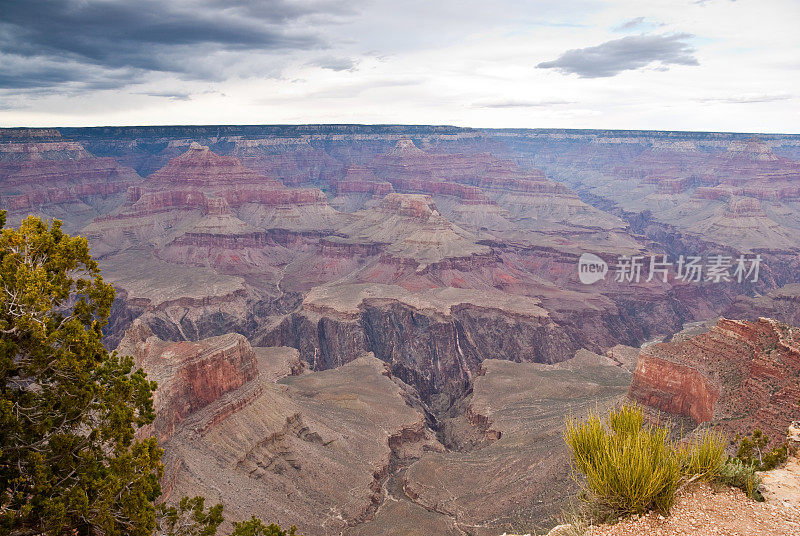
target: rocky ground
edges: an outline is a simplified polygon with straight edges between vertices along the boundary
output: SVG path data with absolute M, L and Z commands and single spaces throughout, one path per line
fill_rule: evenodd
M 652 512 L 646 515 L 631 517 L 614 524 L 587 526 L 580 524 L 561 524 L 548 532 L 548 536 L 694 536 L 748 536 L 756 534 L 770 536 L 797 536 L 800 532 L 800 432 L 798 422 L 792 422 L 785 437 L 790 459 L 779 468 L 760 473 L 762 481 L 759 488 L 765 500 L 761 503 L 748 498 L 740 489 L 703 482 L 694 483 L 679 491 L 675 505 L 668 516 Z
M 750 499 L 739 489 L 705 483 L 696 483 L 679 492 L 676 502 L 668 516 L 652 512 L 645 515 L 631 517 L 614 524 L 593 526 L 559 525 L 546 534 L 550 536 L 748 536 L 756 535 L 773 536 L 800 536 L 800 459 L 793 457 L 783 467 L 762 473 L 763 482 L 761 489 L 766 501 L 758 502 Z M 516 536 L 508 533 L 502 536 Z
M 595 527 L 586 532 L 587 536 L 748 536 L 756 535 L 773 536 L 797 536 L 800 532 L 800 502 L 784 500 L 778 496 L 763 503 L 756 502 L 748 498 L 741 490 L 729 488 L 715 490 L 707 484 L 699 484 L 681 494 L 669 516 L 665 517 L 653 513 L 608 526 Z M 794 473 L 794 479 L 800 478 L 800 473 Z

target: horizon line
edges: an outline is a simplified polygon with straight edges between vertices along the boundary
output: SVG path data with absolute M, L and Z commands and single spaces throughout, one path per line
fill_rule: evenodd
M 471 131 L 537 132 L 599 132 L 655 133 L 716 134 L 786 136 L 800 136 L 800 132 L 761 131 L 715 130 L 675 130 L 653 129 L 599 128 L 528 127 L 476 127 L 447 124 L 406 123 L 254 123 L 230 123 L 226 124 L 162 124 L 69 126 L 0 126 L 0 132 L 8 130 L 81 130 L 104 129 L 137 129 L 160 128 L 169 129 L 192 128 L 217 128 L 242 127 L 265 128 L 318 127 L 350 127 L 389 128 L 406 127 L 455 129 Z

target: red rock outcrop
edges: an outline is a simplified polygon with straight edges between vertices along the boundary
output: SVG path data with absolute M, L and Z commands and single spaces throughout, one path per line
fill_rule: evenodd
M 778 157 L 766 143 L 757 139 L 737 140 L 731 143 L 726 152 L 710 163 L 714 171 L 707 176 L 718 184 L 730 184 L 744 187 L 744 195 L 764 199 L 781 200 L 789 198 L 797 198 L 800 191 L 797 182 L 800 177 L 800 164 L 786 158 Z
M 368 165 L 377 176 L 389 179 L 396 178 L 411 178 L 453 181 L 466 178 L 477 174 L 484 175 L 487 168 L 498 159 L 488 153 L 480 154 L 438 154 L 426 152 L 416 147 L 411 139 L 401 139 L 396 144 L 394 148 L 387 152 L 374 158 Z
M 689 177 L 673 177 L 651 176 L 645 178 L 643 182 L 647 184 L 651 184 L 655 185 L 660 193 L 675 194 L 685 191 L 692 183 L 692 179 Z
M 523 171 L 511 161 L 499 159 L 489 153 L 465 154 L 443 154 L 429 153 L 417 148 L 410 139 L 399 140 L 394 148 L 388 152 L 375 158 L 369 165 L 376 175 L 389 181 L 396 191 L 406 193 L 422 193 L 455 196 L 473 204 L 491 202 L 483 190 L 492 189 L 542 193 L 563 193 L 567 191 L 563 186 L 547 180 L 540 170 Z
M 155 433 L 161 442 L 166 441 L 174 432 L 179 423 L 191 414 L 220 399 L 224 394 L 238 389 L 257 376 L 256 355 L 247 340 L 241 335 L 231 334 L 205 339 L 198 342 L 169 342 L 160 340 L 143 324 L 135 323 L 117 348 L 120 353 L 132 355 L 138 367 L 142 367 L 150 379 L 159 383 L 154 397 L 157 416 L 153 425 Z
M 755 322 L 731 320 L 722 318 L 710 331 L 679 342 L 654 344 L 642 349 L 629 393 L 634 400 L 662 411 L 689 418 L 698 423 L 711 422 L 731 435 L 748 433 L 758 427 L 777 442 L 800 409 L 800 329 L 769 319 L 762 318 Z
M 643 350 L 639 357 L 630 392 L 632 397 L 640 403 L 657 408 L 666 412 L 690 418 L 698 423 L 710 421 L 713 417 L 715 405 L 719 396 L 718 389 L 699 372 L 687 366 L 681 365 L 649 355 Z
M 277 138 L 260 138 L 258 139 L 236 139 L 234 148 L 229 155 L 238 158 L 248 167 L 266 176 L 273 177 L 287 186 L 299 186 L 320 181 L 329 181 L 338 176 L 343 164 L 323 150 L 312 147 L 305 139 Z
M 756 138 L 744 140 L 737 140 L 731 143 L 723 157 L 731 160 L 738 159 L 765 162 L 775 162 L 779 160 L 770 147 L 762 141 Z
M 318 205 L 325 211 L 328 203 L 325 196 L 319 189 L 292 189 L 284 187 L 281 183 L 244 166 L 240 160 L 234 157 L 219 155 L 194 141 L 186 152 L 174 158 L 163 168 L 148 176 L 142 184 L 129 189 L 127 196 L 128 205 L 111 217 L 118 218 L 137 218 L 174 209 L 188 210 L 199 209 L 206 215 L 230 212 L 230 208 L 238 209 L 247 204 L 258 205 L 267 209 L 286 207 L 288 213 L 298 207 Z
M 751 320 L 755 320 L 761 317 L 773 318 L 788 324 L 796 326 L 800 325 L 800 284 L 792 283 L 763 295 L 754 297 L 740 296 L 724 310 L 724 316 L 730 318 L 737 318 Z
M 264 188 L 276 189 L 282 187 L 280 183 L 270 179 L 244 166 L 238 158 L 219 155 L 210 150 L 209 147 L 193 142 L 185 153 L 173 159 L 163 168 L 147 177 L 144 186 L 151 188 L 168 188 L 172 189 L 187 186 L 197 187 L 230 186 L 245 183 L 257 183 L 262 184 Z
M 729 197 L 742 195 L 744 192 L 743 188 L 730 185 L 722 184 L 712 187 L 703 186 L 696 188 L 694 195 L 701 199 L 709 199 L 714 200 L 731 198 Z
M 753 181 L 747 184 L 743 189 L 744 195 L 748 195 L 758 199 L 778 201 L 797 199 L 800 198 L 800 184 L 797 183 L 800 178 L 800 170 L 791 176 L 765 177 L 762 174 L 757 181 Z
M 427 196 L 421 196 L 394 194 L 390 194 L 383 199 L 376 210 L 388 215 L 393 215 L 426 221 L 438 214 L 438 211 L 432 199 Z
M 726 208 L 726 215 L 735 219 L 739 218 L 758 217 L 766 217 L 760 201 L 757 199 L 745 197 L 733 197 L 728 200 Z
M 221 195 L 226 198 L 229 204 L 234 207 L 243 205 L 247 203 L 252 203 L 269 206 L 277 206 L 281 205 L 294 206 L 327 204 L 326 197 L 320 190 L 314 189 L 286 189 L 278 190 L 241 188 L 223 191 Z
M 391 185 L 398 191 L 408 193 L 421 193 L 435 195 L 445 195 L 457 197 L 465 204 L 487 204 L 492 202 L 483 191 L 479 188 L 472 186 L 455 183 L 441 182 L 408 178 L 409 179 L 390 179 Z
M 0 128 L 0 142 L 17 141 L 17 140 L 28 141 L 36 140 L 49 141 L 59 141 L 62 139 L 61 134 L 57 129 L 49 128 Z
M 547 179 L 541 170 L 524 168 L 512 161 L 486 153 L 462 153 L 448 154 L 427 152 L 417 148 L 411 140 L 399 140 L 394 149 L 373 159 L 367 166 L 378 176 L 390 182 L 397 193 L 422 193 L 435 196 L 443 208 L 443 213 L 461 223 L 494 231 L 503 231 L 516 226 L 510 221 L 531 223 L 537 230 L 548 232 L 552 226 L 563 228 L 562 223 L 567 222 L 574 227 L 586 227 L 596 229 L 624 228 L 621 222 L 588 206 L 573 192 L 563 185 Z

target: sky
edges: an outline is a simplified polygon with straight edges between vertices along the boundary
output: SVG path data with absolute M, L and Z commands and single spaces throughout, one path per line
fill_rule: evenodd
M 442 124 L 483 128 L 596 128 L 800 133 L 800 0 L 483 0 L 0 0 L 0 126 L 90 126 L 113 125 L 366 123 L 371 124 Z

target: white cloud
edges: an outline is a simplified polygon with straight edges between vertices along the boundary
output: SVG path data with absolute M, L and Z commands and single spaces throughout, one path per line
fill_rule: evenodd
M 235 34 L 224 34 L 225 47 L 205 42 L 194 46 L 171 43 L 151 50 L 160 55 L 137 67 L 119 67 L 121 58 L 109 58 L 113 72 L 99 64 L 83 63 L 81 69 L 69 72 L 46 58 L 25 63 L 17 54 L 12 70 L 5 71 L 8 90 L 0 90 L 0 125 L 103 125 L 103 124 L 311 123 L 312 122 L 455 124 L 476 127 L 636 128 L 797 132 L 795 91 L 800 84 L 797 51 L 800 50 L 796 21 L 800 20 L 800 4 L 796 0 L 762 0 L 761 2 L 707 2 L 702 5 L 674 0 L 592 2 L 585 0 L 515 2 L 437 1 L 410 0 L 406 2 L 281 1 L 282 10 L 274 13 L 232 11 L 227 16 L 238 25 L 245 16 L 256 46 L 236 42 Z M 693 39 L 673 40 L 671 52 L 628 56 L 630 37 L 693 35 Z M 602 63 L 594 66 L 567 61 L 565 50 L 599 52 Z M 292 46 L 270 50 L 268 39 L 282 23 L 281 35 L 304 36 Z M 554 69 L 536 69 L 536 65 L 563 59 L 558 66 L 580 74 L 615 74 L 612 78 L 566 76 Z M 617 30 L 629 22 L 624 50 L 607 45 L 621 39 Z M 260 35 L 251 23 L 264 16 L 268 32 Z M 25 77 L 33 77 L 40 88 L 25 89 Z M 221 0 L 205 0 L 199 5 L 222 6 Z M 673 48 L 676 40 L 695 50 Z M 182 34 L 191 36 L 191 26 L 181 25 Z

